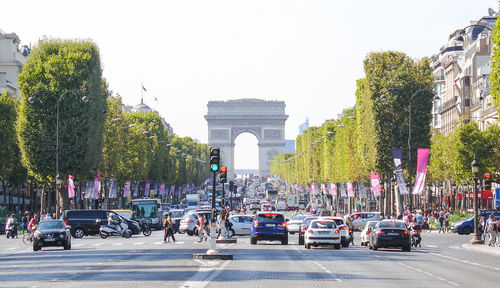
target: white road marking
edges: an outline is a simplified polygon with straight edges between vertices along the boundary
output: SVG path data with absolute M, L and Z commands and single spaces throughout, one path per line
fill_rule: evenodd
M 196 273 L 182 285 L 179 287 L 183 288 L 187 287 L 192 288 L 203 288 L 207 286 L 211 281 L 221 273 L 230 262 L 231 261 L 225 261 L 223 264 L 218 267 L 200 267 L 197 273 Z M 209 276 L 204 279 L 203 278 L 207 271 L 213 271 Z
M 161 241 L 157 242 L 154 242 L 154 245 L 158 245 L 164 243 Z
M 425 247 L 436 248 L 438 248 L 438 246 L 434 245 L 425 245 Z
M 72 247 L 79 247 L 83 246 L 83 244 L 72 244 Z
M 123 242 L 117 242 L 119 243 L 114 243 L 111 245 L 116 246 L 120 246 L 124 244 Z
M 12 250 L 16 249 L 16 247 L 13 247 L 5 249 L 6 250 Z
M 132 245 L 142 245 L 145 243 L 143 242 L 137 242 Z
M 92 244 L 91 246 L 96 247 L 103 245 L 103 243 L 94 243 L 96 244 Z
M 177 241 L 173 244 L 178 244 L 176 245 L 180 244 L 184 244 L 186 242 L 181 241 Z
M 424 273 L 430 276 L 452 285 L 459 287 L 460 285 L 452 281 L 446 279 L 439 276 L 436 276 L 430 273 L 415 267 L 399 262 L 398 263 L 398 264 L 412 270 L 419 272 Z

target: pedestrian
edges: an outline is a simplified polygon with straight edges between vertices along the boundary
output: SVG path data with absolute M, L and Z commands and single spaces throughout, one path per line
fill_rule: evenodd
M 200 214 L 197 214 L 198 222 L 198 231 L 199 241 L 197 242 L 201 242 L 204 240 L 206 241 L 207 239 L 205 238 L 207 238 L 205 234 L 205 221 L 204 217 Z
M 439 229 L 438 233 L 439 233 L 443 232 L 444 234 L 444 227 L 443 229 L 444 223 L 444 213 L 445 212 L 441 213 L 440 212 L 438 220 L 439 222 Z
M 166 220 L 166 234 L 165 232 L 167 242 L 170 242 L 170 236 L 175 244 L 175 242 L 176 242 L 173 231 L 173 225 L 174 225 L 171 212 L 169 212 L 167 217 Z M 165 243 L 165 238 L 164 241 Z
M 489 239 L 488 246 L 490 246 L 494 247 L 496 242 L 497 234 L 497 227 L 495 219 L 495 215 L 492 213 L 491 215 L 490 213 L 489 219 L 486 223 L 486 231 L 487 231 L 489 235 Z
M 163 220 L 162 224 L 164 232 L 163 243 L 166 243 L 167 237 L 167 230 L 168 222 L 167 224 L 168 220 L 167 219 L 168 215 L 166 214 L 164 214 Z
M 445 233 L 448 233 L 449 231 L 449 213 L 447 213 L 446 212 L 444 221 L 445 229 Z
M 482 241 L 485 242 L 486 234 L 486 217 L 484 215 L 482 215 L 480 221 L 478 225 L 478 231 L 480 235 Z
M 26 210 L 21 220 L 22 228 L 22 232 L 24 235 L 26 229 L 27 232 L 27 226 L 29 218 L 29 212 L 27 211 Z

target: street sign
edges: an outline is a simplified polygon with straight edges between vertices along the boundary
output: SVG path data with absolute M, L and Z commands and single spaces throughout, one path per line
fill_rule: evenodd
M 497 188 L 493 191 L 495 191 L 495 196 L 494 194 L 495 200 L 494 208 L 499 209 L 500 209 L 500 188 Z

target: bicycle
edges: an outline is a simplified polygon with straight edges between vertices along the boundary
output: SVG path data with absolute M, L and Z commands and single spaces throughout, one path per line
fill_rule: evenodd
M 28 231 L 23 234 L 23 242 L 25 245 L 29 245 L 31 244 L 33 240 L 33 236 L 34 232 L 33 231 L 29 231 L 28 233 Z

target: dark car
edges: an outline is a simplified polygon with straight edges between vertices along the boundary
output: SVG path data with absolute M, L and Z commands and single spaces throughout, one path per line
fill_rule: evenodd
M 409 231 L 405 223 L 402 221 L 385 220 L 377 223 L 377 224 L 370 232 L 369 248 L 375 250 L 375 251 L 379 248 L 402 248 L 403 251 L 411 251 L 411 239 Z
M 47 247 L 62 246 L 66 250 L 71 249 L 71 238 L 70 231 L 62 220 L 45 220 L 40 222 L 34 234 L 33 239 L 33 250 L 36 251 L 40 250 L 43 247 Z
M 473 222 L 474 217 L 470 215 L 470 217 L 464 220 L 453 223 L 451 227 L 451 231 L 455 233 L 468 235 L 474 232 L 474 220 Z M 488 219 L 490 214 L 494 213 L 495 217 L 500 217 L 500 210 L 499 212 L 491 211 L 482 211 L 478 213 L 478 219 L 480 219 L 483 215 L 487 219 Z
M 311 221 L 320 218 L 317 216 L 309 216 L 305 218 L 302 223 L 299 232 L 299 240 L 298 238 L 299 245 L 304 245 L 304 235 L 307 228 Z
M 0 235 L 5 234 L 5 223 L 0 223 Z
M 252 244 L 257 244 L 257 241 L 262 240 L 280 240 L 282 245 L 288 245 L 288 232 L 286 228 L 286 222 L 283 214 L 275 212 L 258 212 L 255 217 L 252 226 L 250 242 Z
M 99 234 L 99 229 L 101 225 L 107 223 L 108 213 L 116 213 L 109 210 L 65 210 L 63 216 L 65 224 L 71 226 L 71 233 L 73 237 L 78 238 L 82 238 L 83 236 L 94 235 Z M 136 221 L 123 218 L 127 223 L 134 236 L 140 233 L 139 225 Z M 96 222 L 97 219 L 100 222 Z

